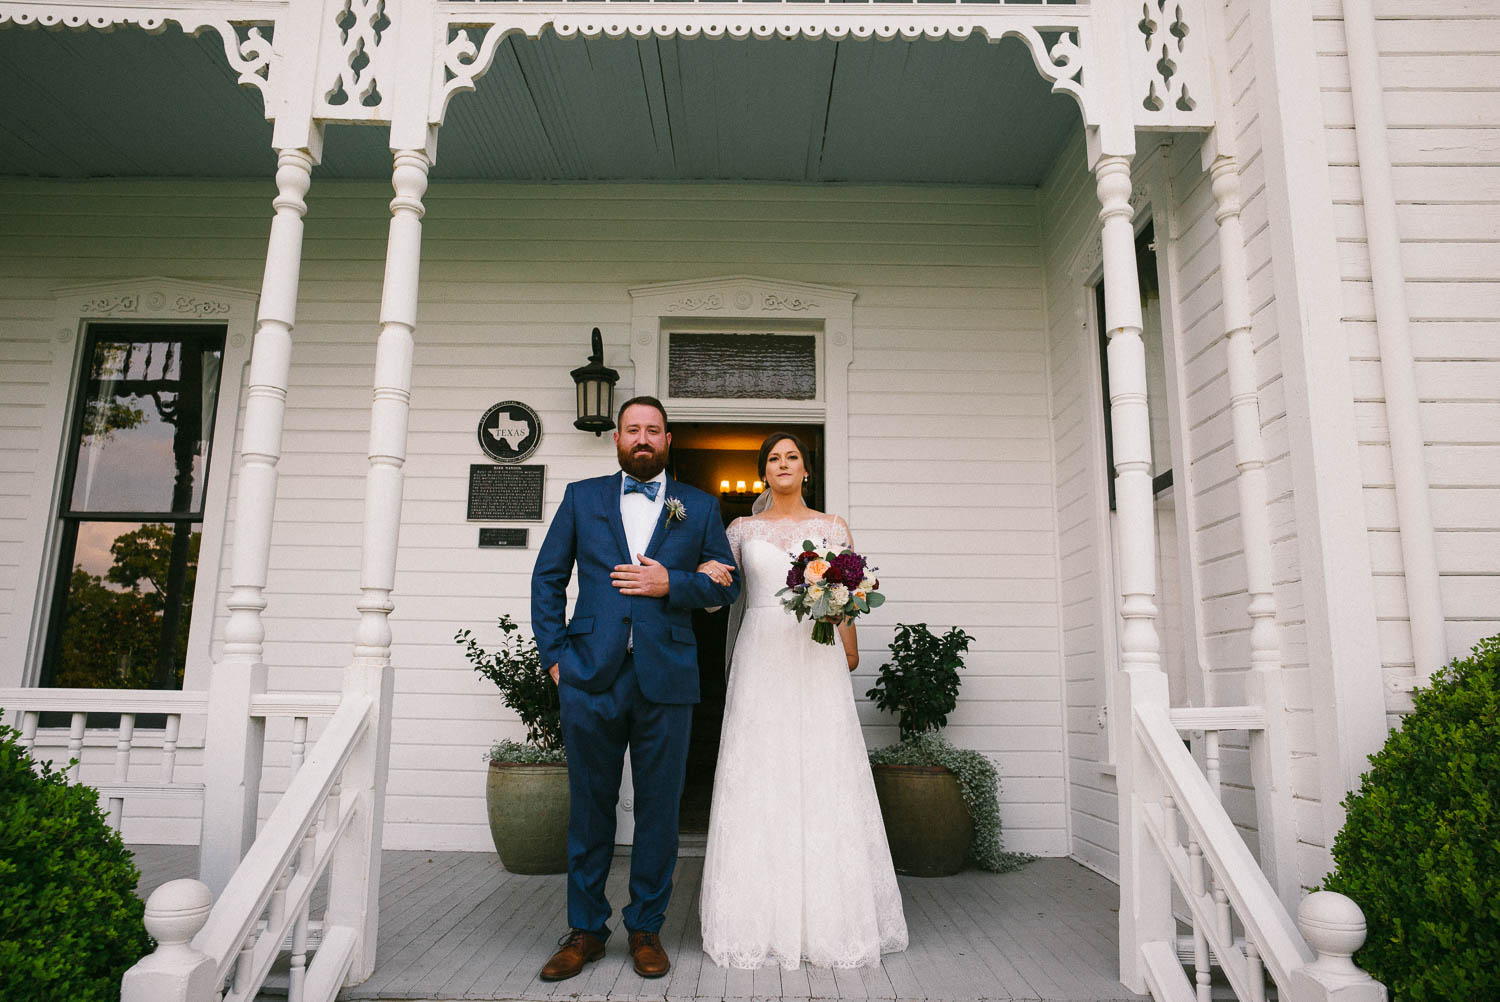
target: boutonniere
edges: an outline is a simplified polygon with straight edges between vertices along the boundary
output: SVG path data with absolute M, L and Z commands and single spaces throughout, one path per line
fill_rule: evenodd
M 669 522 L 674 521 L 684 521 L 688 515 L 685 506 L 681 500 L 675 497 L 669 497 L 665 501 L 665 508 Z

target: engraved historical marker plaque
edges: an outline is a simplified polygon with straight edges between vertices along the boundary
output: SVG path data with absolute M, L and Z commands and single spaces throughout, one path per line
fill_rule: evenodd
M 519 401 L 510 400 L 498 403 L 488 408 L 481 418 L 477 430 L 478 442 L 483 452 L 494 460 L 505 463 L 518 463 L 527 459 L 536 451 L 541 439 L 542 428 L 540 418 L 531 407 Z
M 470 464 L 467 519 L 471 521 L 542 521 L 545 477 L 545 465 L 500 466 L 485 464 Z
M 529 528 L 513 528 L 481 527 L 479 531 L 478 546 L 482 548 L 528 548 Z

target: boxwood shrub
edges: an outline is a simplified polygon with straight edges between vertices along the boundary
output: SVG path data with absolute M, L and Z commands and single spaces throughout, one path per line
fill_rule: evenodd
M 1347 822 L 1332 846 L 1336 868 L 1323 885 L 1352 897 L 1364 910 L 1370 931 L 1355 961 L 1388 986 L 1397 1002 L 1500 999 L 1500 638 L 1483 640 L 1468 659 L 1458 659 L 1435 675 L 1430 686 L 1415 693 L 1414 710 L 1375 755 L 1358 791 L 1346 798 Z
M 152 947 L 143 924 L 144 904 L 134 891 L 140 876 L 130 855 L 98 806 L 97 792 L 84 785 L 66 785 L 65 772 L 46 765 L 36 768 L 17 742 L 17 731 L 0 723 L 0 1000 L 118 1000 L 123 972 Z

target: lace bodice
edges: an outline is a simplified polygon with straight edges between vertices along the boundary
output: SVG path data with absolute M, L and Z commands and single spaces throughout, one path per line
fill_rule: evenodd
M 791 558 L 806 540 L 837 549 L 849 545 L 849 532 L 846 522 L 837 515 L 818 514 L 812 517 L 801 519 L 773 519 L 758 517 L 736 519 L 726 531 L 737 565 L 742 570 L 747 607 L 754 607 L 780 604 L 774 594 L 785 585 L 785 574 L 789 567 Z M 768 551 L 759 554 L 753 559 L 746 556 L 747 543 L 757 540 L 768 544 L 777 551 L 774 556 Z

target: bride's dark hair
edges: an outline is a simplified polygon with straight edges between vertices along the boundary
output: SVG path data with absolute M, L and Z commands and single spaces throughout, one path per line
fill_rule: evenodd
M 759 449 L 757 470 L 761 480 L 765 482 L 767 459 L 770 451 L 777 443 L 785 440 L 793 443 L 800 455 L 804 466 L 805 473 L 810 476 L 812 461 L 812 457 L 809 450 L 799 437 L 789 432 L 778 431 L 771 434 L 763 442 Z

